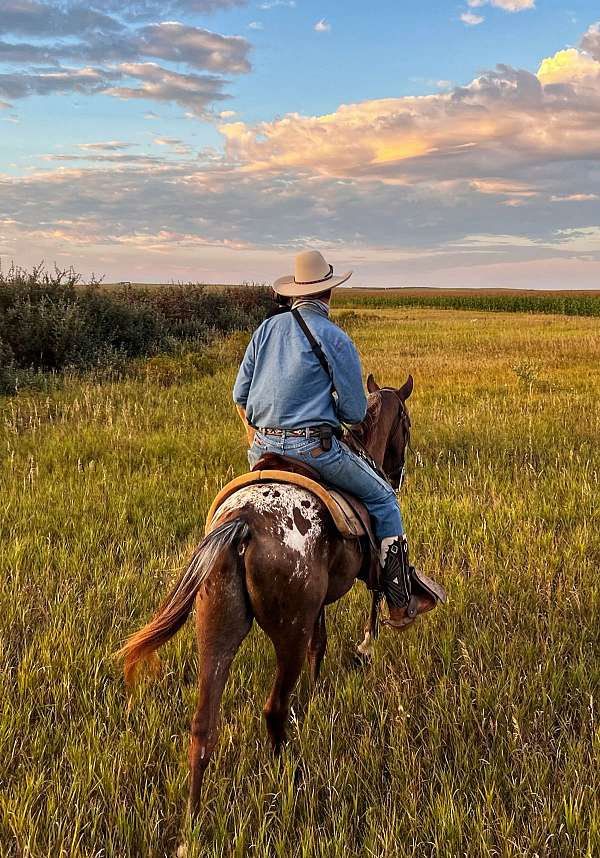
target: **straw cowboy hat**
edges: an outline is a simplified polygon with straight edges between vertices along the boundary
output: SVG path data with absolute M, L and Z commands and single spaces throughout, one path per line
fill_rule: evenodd
M 328 264 L 320 252 L 312 250 L 308 250 L 295 255 L 295 274 L 276 279 L 272 289 L 281 296 L 292 297 L 315 295 L 327 291 L 346 281 L 352 274 L 352 270 L 340 276 L 334 276 L 332 265 Z

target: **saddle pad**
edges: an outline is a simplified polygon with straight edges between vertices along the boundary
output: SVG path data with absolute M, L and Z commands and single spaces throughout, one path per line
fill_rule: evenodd
M 280 470 L 259 470 L 236 477 L 220 490 L 215 498 L 208 512 L 205 531 L 208 533 L 212 528 L 212 524 L 220 507 L 224 501 L 237 491 L 250 485 L 265 483 L 286 483 L 300 486 L 317 496 L 327 508 L 339 532 L 343 537 L 357 539 L 368 534 L 359 515 L 355 512 L 349 501 L 339 492 L 327 488 L 313 480 L 301 474 Z

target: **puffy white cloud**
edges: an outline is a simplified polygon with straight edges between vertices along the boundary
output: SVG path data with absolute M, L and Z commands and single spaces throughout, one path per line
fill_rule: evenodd
M 548 83 L 529 72 L 501 66 L 474 79 L 469 85 L 431 96 L 381 99 L 340 106 L 336 112 L 316 117 L 291 114 L 277 120 L 252 126 L 240 121 L 219 126 L 227 141 L 227 152 L 243 172 L 295 170 L 299 173 L 363 180 L 376 179 L 387 184 L 408 185 L 430 180 L 494 178 L 500 172 L 555 161 L 587 158 L 597 161 L 600 148 L 600 79 L 586 77 L 582 85 L 578 65 L 569 79 L 563 66 L 560 83 Z M 549 60 L 542 67 L 548 71 Z
M 484 22 L 484 17 L 480 15 L 475 14 L 471 12 L 463 12 L 460 16 L 461 21 L 469 26 L 476 26 Z
M 535 6 L 535 0 L 490 0 L 491 5 L 510 12 L 517 12 L 529 9 L 533 9 Z
M 329 32 L 331 31 L 331 24 L 323 18 L 315 23 L 314 28 L 315 31 L 320 33 Z
M 597 60 L 600 60 L 600 22 L 590 26 L 584 35 L 581 42 L 581 48 L 586 51 Z
M 541 63 L 537 72 L 537 76 L 544 85 L 551 84 L 568 84 L 579 83 L 588 78 L 600 78 L 600 62 L 596 60 L 589 54 L 573 48 L 556 52 L 552 57 L 545 58 Z
M 535 8 L 535 0 L 468 0 L 468 5 L 473 8 L 477 8 L 486 5 L 490 5 L 504 10 L 510 12 L 518 12 Z

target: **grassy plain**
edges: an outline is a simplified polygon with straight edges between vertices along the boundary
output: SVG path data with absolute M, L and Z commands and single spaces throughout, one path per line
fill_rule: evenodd
M 290 745 L 279 762 L 270 757 L 260 714 L 273 674 L 273 655 L 262 634 L 254 629 L 236 659 L 224 700 L 222 738 L 205 783 L 203 816 L 189 844 L 189 856 L 280 858 L 519 856 L 600 856 L 600 632 L 599 615 L 600 343 L 597 319 L 415 309 L 340 312 L 361 350 L 365 366 L 381 383 L 398 384 L 413 372 L 413 448 L 402 504 L 415 558 L 447 585 L 451 602 L 403 637 L 383 633 L 373 665 L 357 671 L 351 661 L 369 603 L 361 586 L 328 613 L 330 644 L 319 686 L 312 692 L 304 676 L 295 695 Z M 198 539 L 208 504 L 221 484 L 244 466 L 244 446 L 229 394 L 242 342 L 233 336 L 210 363 L 154 359 L 117 383 L 73 379 L 48 395 L 26 394 L 2 400 L 0 639 L 0 855 L 87 858 L 170 855 L 178 842 L 186 794 L 188 729 L 194 702 L 195 657 L 192 622 L 163 651 L 164 677 L 142 688 L 129 715 L 120 675 L 109 655 L 152 611 Z

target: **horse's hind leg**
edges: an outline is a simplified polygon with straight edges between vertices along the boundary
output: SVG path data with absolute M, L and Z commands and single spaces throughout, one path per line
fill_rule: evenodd
M 274 752 L 278 754 L 286 738 L 286 731 L 289 714 L 289 704 L 290 696 L 300 674 L 307 650 L 308 642 L 308 636 L 303 636 L 275 642 L 277 661 L 277 672 L 275 682 L 264 709 L 264 714 L 269 735 Z
M 220 569 L 215 569 L 199 592 L 196 607 L 197 614 L 196 621 L 198 648 L 200 660 L 197 704 L 191 727 L 189 812 L 193 821 L 199 810 L 201 790 L 204 774 L 217 742 L 220 703 L 232 661 L 238 648 L 250 629 L 252 622 L 252 616 L 247 600 L 242 577 L 243 573 L 234 567 L 234 562 L 230 561 Z
M 308 660 L 311 680 L 314 684 L 318 678 L 322 661 L 326 651 L 327 643 L 327 636 L 325 616 L 325 608 L 323 607 L 320 612 L 315 624 L 308 647 Z

